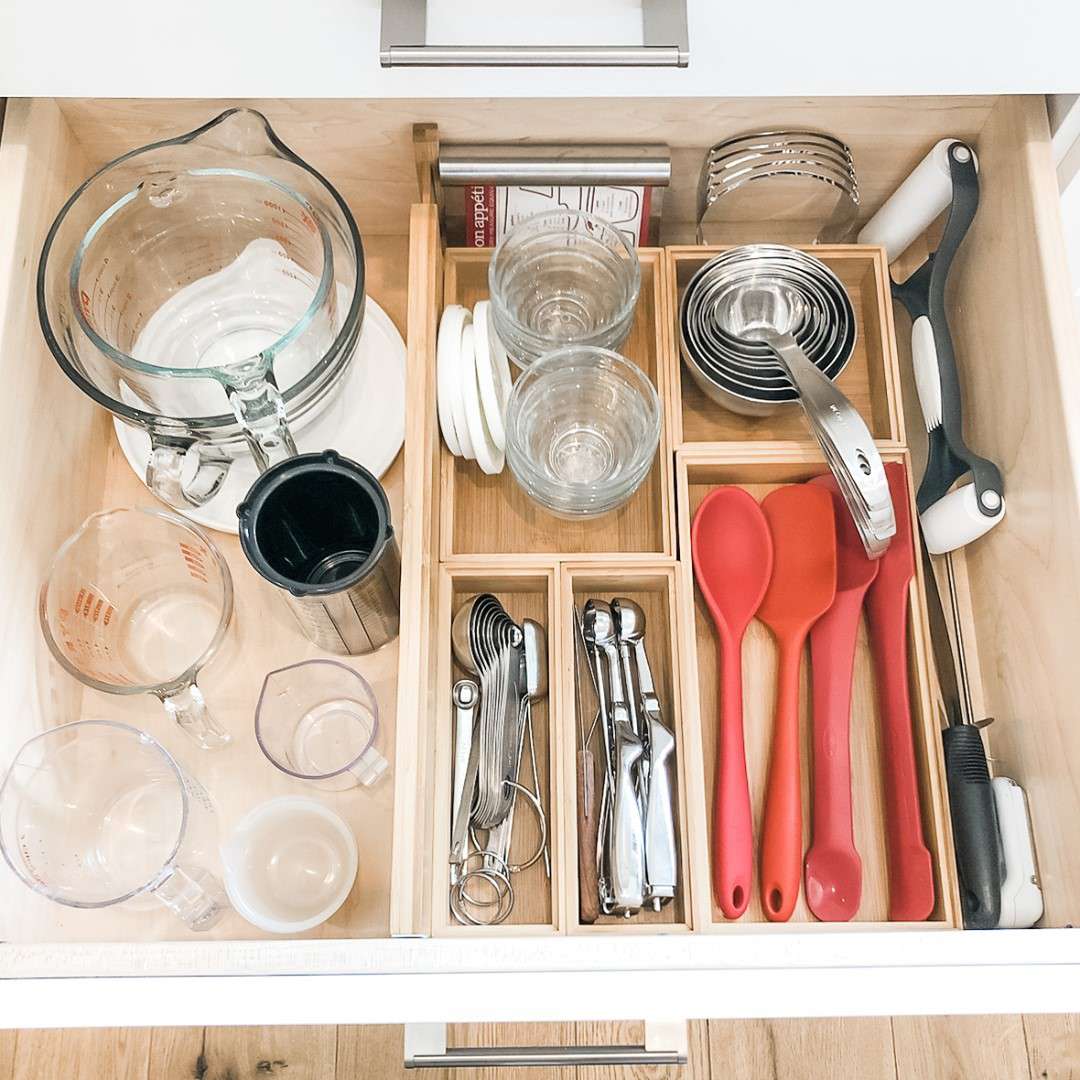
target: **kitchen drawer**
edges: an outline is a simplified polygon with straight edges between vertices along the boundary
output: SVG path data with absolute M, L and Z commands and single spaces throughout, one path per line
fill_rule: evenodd
M 409 390 L 405 452 L 386 477 L 403 556 L 401 640 L 358 666 L 375 681 L 393 739 L 393 779 L 374 792 L 332 796 L 357 830 L 362 860 L 356 891 L 333 920 L 299 940 L 270 939 L 233 916 L 202 938 L 136 912 L 83 912 L 52 906 L 0 872 L 0 990 L 5 1024 L 40 1024 L 484 1020 L 1080 1008 L 1080 862 L 1069 826 L 1080 814 L 1080 729 L 1070 717 L 1080 597 L 1080 358 L 1041 98 L 876 99 L 810 101 L 259 101 L 285 141 L 322 170 L 353 205 L 366 245 L 369 291 L 408 336 Z M 799 124 L 836 132 L 853 146 L 867 216 L 939 138 L 952 134 L 976 141 L 983 176 L 983 205 L 954 269 L 950 311 L 966 392 L 969 439 L 1004 469 L 1010 506 L 1005 521 L 957 561 L 979 706 L 999 719 L 987 734 L 997 771 L 1020 778 L 1030 795 L 1046 908 L 1042 930 L 960 933 L 930 686 L 920 684 L 920 775 L 941 900 L 930 925 L 889 925 L 872 902 L 868 924 L 724 922 L 712 911 L 708 893 L 705 754 L 711 702 L 684 536 L 695 467 L 753 484 L 808 475 L 820 468 L 800 429 L 762 432 L 711 429 L 699 403 L 684 401 L 674 328 L 679 262 L 695 256 L 684 245 L 646 253 L 647 300 L 630 348 L 664 396 L 666 419 L 656 486 L 617 538 L 549 533 L 508 513 L 495 544 L 455 524 L 455 503 L 477 497 L 495 520 L 514 497 L 508 475 L 481 491 L 479 476 L 440 448 L 434 397 L 434 336 L 444 300 L 482 287 L 482 255 L 443 251 L 428 178 L 414 172 L 411 123 L 434 120 L 446 140 L 634 137 L 671 143 L 676 177 L 665 207 L 665 243 L 689 241 L 696 171 L 704 145 L 743 129 Z M 0 437 L 7 477 L 0 543 L 7 582 L 0 627 L 0 680 L 8 706 L 0 762 L 40 727 L 81 713 L 134 719 L 192 760 L 151 706 L 83 695 L 44 663 L 34 595 L 54 548 L 91 510 L 120 502 L 150 502 L 116 449 L 109 418 L 80 398 L 52 363 L 37 324 L 33 277 L 43 236 L 61 202 L 92 169 L 126 149 L 195 126 L 228 102 L 10 101 L 0 148 L 0 359 L 10 406 Z M 578 926 L 576 912 L 572 641 L 565 624 L 572 596 L 645 593 L 661 621 L 678 751 L 678 828 L 685 886 L 681 905 L 656 924 Z M 538 731 L 550 810 L 553 868 L 516 921 L 498 928 L 457 928 L 444 910 L 451 607 L 474 584 L 550 618 L 552 693 Z M 276 781 L 255 753 L 251 728 L 255 696 L 265 671 L 312 653 L 250 573 L 233 538 L 218 537 L 237 579 L 237 619 L 228 659 L 205 680 L 238 744 L 195 770 L 221 801 L 225 828 Z M 864 321 L 865 401 L 884 453 L 920 462 L 919 415 L 908 384 L 907 320 L 863 296 L 883 284 L 880 254 L 852 251 Z M 921 679 L 929 676 L 924 628 L 915 623 L 909 652 Z M 650 994 L 625 988 L 648 972 Z M 870 858 L 880 891 L 880 852 Z

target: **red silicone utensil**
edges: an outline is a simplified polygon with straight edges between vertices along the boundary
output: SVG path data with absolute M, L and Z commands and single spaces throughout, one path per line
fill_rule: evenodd
M 836 538 L 831 495 L 820 487 L 793 485 L 774 489 L 761 504 L 773 541 L 774 559 L 772 576 L 757 617 L 771 629 L 779 649 L 776 707 L 765 804 L 761 866 L 761 896 L 768 920 L 785 922 L 791 915 L 799 894 L 802 864 L 802 816 L 799 735 L 799 674 L 802 653 L 808 631 L 833 603 L 836 583 Z
M 855 648 L 864 595 L 878 573 L 878 562 L 868 558 L 853 519 L 832 474 L 823 474 L 810 482 L 831 493 L 837 541 L 837 583 L 834 603 L 811 629 L 813 755 L 812 840 L 804 865 L 804 884 L 807 903 L 812 913 L 822 921 L 849 921 L 857 912 L 861 897 L 861 861 L 853 841 L 850 742 L 851 695 Z
M 878 573 L 867 594 L 866 605 L 879 692 L 889 880 L 889 919 L 901 921 L 922 921 L 932 913 L 935 899 L 932 860 L 923 838 L 908 683 L 907 634 L 909 588 L 914 572 L 914 548 L 906 472 L 902 463 L 886 463 L 885 467 L 896 518 L 896 533 L 880 561 Z
M 772 543 L 765 517 L 755 499 L 741 488 L 726 486 L 711 491 L 696 511 L 691 530 L 691 546 L 695 579 L 712 616 L 719 641 L 720 703 L 712 823 L 712 874 L 714 899 L 727 919 L 743 915 L 749 901 L 752 870 L 752 819 L 744 749 L 741 652 L 744 634 L 763 597 L 770 578 L 773 559 Z

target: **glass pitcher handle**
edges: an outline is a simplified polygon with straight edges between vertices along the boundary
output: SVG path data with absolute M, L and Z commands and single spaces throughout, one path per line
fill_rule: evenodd
M 207 931 L 216 925 L 231 907 L 224 887 L 217 877 L 199 866 L 175 866 L 152 890 L 154 896 L 192 931 Z
M 223 485 L 231 465 L 231 459 L 223 453 L 199 441 L 186 444 L 163 440 L 151 435 L 151 453 L 146 467 L 145 482 L 155 495 L 174 508 L 182 510 L 203 505 L 216 495 Z M 189 453 L 197 454 L 197 463 L 194 475 L 185 483 L 184 476 L 186 458 Z
M 297 455 L 298 451 L 288 425 L 284 399 L 269 374 L 256 376 L 249 381 L 232 384 L 226 388 L 236 419 L 242 427 L 259 471 L 264 471 L 278 461 Z
M 201 690 L 193 680 L 181 688 L 161 698 L 167 714 L 203 749 L 209 750 L 221 748 L 230 742 L 232 736 L 221 727 L 208 710 Z

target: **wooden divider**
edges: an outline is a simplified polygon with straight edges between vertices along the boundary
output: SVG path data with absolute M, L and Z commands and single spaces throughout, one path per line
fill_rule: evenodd
M 681 932 L 691 928 L 690 846 L 685 798 L 688 782 L 684 753 L 686 713 L 682 705 L 678 640 L 679 604 L 677 596 L 678 567 L 668 564 L 634 564 L 583 562 L 562 564 L 561 573 L 559 629 L 562 639 L 559 706 L 563 748 L 562 770 L 568 779 L 564 823 L 567 875 L 567 926 L 570 933 L 596 933 Z M 673 802 L 678 850 L 678 894 L 658 912 L 647 910 L 632 918 L 602 916 L 591 926 L 579 920 L 579 885 L 576 872 L 578 853 L 578 791 L 569 781 L 576 778 L 576 754 L 581 746 L 583 722 L 587 731 L 593 720 L 597 704 L 588 673 L 581 669 L 580 703 L 575 678 L 575 635 L 572 605 L 580 609 L 589 598 L 610 601 L 617 596 L 639 603 L 645 616 L 645 645 L 662 712 L 662 721 L 675 736 L 675 753 L 672 764 Z M 596 758 L 597 808 L 603 747 L 598 734 L 588 744 Z
M 909 597 L 908 671 L 925 840 L 933 858 L 936 874 L 936 907 L 927 923 L 910 924 L 923 927 L 957 925 L 957 891 L 946 798 L 921 566 L 917 566 Z M 855 840 L 863 868 L 862 902 L 854 921 L 858 924 L 888 923 L 888 891 L 879 714 L 873 662 L 865 625 L 860 628 L 854 667 L 851 722 L 852 794 Z M 718 646 L 712 620 L 694 583 L 691 564 L 682 565 L 681 645 L 683 654 L 685 725 L 698 736 L 688 752 L 696 761 L 688 799 L 697 817 L 693 848 L 701 863 L 698 878 L 708 881 L 718 708 Z M 677 454 L 679 531 L 684 550 L 688 550 L 692 516 L 705 496 L 718 485 L 739 485 L 759 500 L 782 484 L 800 483 L 827 470 L 818 450 L 763 450 L 753 461 L 740 454 L 688 449 Z M 744 728 L 755 838 L 760 835 L 775 703 L 776 648 L 766 626 L 755 621 L 750 624 L 743 648 Z M 800 697 L 804 851 L 809 847 L 812 825 L 811 800 L 812 736 L 808 658 L 803 665 Z M 707 890 L 698 890 L 698 918 L 702 928 L 719 928 L 766 920 L 758 892 L 756 866 L 750 908 L 738 923 L 727 922 Z M 791 922 L 815 924 L 801 894 Z M 908 463 L 905 452 L 882 450 L 883 458 Z M 909 496 L 915 513 L 909 470 Z
M 633 497 L 621 508 L 600 518 L 566 521 L 543 510 L 518 487 L 508 468 L 499 476 L 487 476 L 474 464 L 444 451 L 442 463 L 443 514 L 441 556 L 445 560 L 471 557 L 486 563 L 492 555 L 510 554 L 518 559 L 592 555 L 610 560 L 635 559 L 653 555 L 674 556 L 674 532 L 671 431 L 665 423 L 654 468 Z M 642 288 L 631 332 L 620 351 L 644 369 L 652 380 L 663 403 L 671 394 L 664 336 L 663 263 L 660 250 L 641 250 Z M 487 267 L 491 250 L 454 249 L 446 251 L 445 302 L 470 306 L 487 297 Z
M 822 245 L 801 248 L 826 264 L 836 274 L 848 292 L 855 313 L 857 334 L 853 354 L 836 383 L 861 413 L 876 440 L 885 445 L 906 446 L 887 260 L 883 248 L 857 245 Z M 670 412 L 676 445 L 790 443 L 813 444 L 800 409 L 793 405 L 782 407 L 767 417 L 753 418 L 734 413 L 712 402 L 695 382 L 682 363 L 679 343 L 678 306 L 689 280 L 704 263 L 727 247 L 667 247 L 669 324 L 668 355 L 671 369 L 667 378 L 678 394 L 679 408 Z

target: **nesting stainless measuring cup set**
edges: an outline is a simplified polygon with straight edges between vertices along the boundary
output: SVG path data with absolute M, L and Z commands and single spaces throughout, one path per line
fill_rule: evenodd
M 582 873 L 581 890 L 597 888 L 598 914 L 632 916 L 645 907 L 658 911 L 675 897 L 678 885 L 678 867 L 673 798 L 674 735 L 664 719 L 645 645 L 646 620 L 642 608 L 632 600 L 616 598 L 609 603 L 590 598 L 580 612 L 574 607 L 579 722 L 582 756 L 589 763 L 598 728 L 602 746 L 603 780 L 598 806 L 591 763 L 586 772 L 578 821 L 598 813 L 595 876 Z M 583 652 L 598 707 L 591 721 L 582 708 L 579 650 Z M 591 899 L 582 897 L 583 921 L 590 921 Z
M 531 618 L 517 624 L 494 595 L 484 593 L 470 597 L 458 608 L 452 623 L 451 640 L 454 659 L 475 678 L 458 679 L 452 691 L 454 754 L 449 904 L 453 916 L 464 925 L 493 925 L 503 922 L 513 910 L 515 899 L 513 877 L 543 859 L 548 878 L 551 872 L 547 819 L 541 792 L 531 706 L 547 695 L 547 654 L 545 629 Z M 517 804 L 524 803 L 536 816 L 539 840 L 535 849 L 522 857 L 511 850 Z M 526 746 L 530 757 L 531 788 L 522 783 L 521 768 Z
M 843 283 L 822 261 L 797 249 L 779 245 L 756 244 L 729 249 L 703 264 L 688 283 L 680 303 L 680 347 L 688 370 L 706 396 L 731 411 L 752 417 L 766 416 L 790 401 L 799 401 L 851 512 L 868 555 L 873 559 L 884 553 L 897 527 L 883 463 L 864 419 L 834 383 L 852 356 L 856 338 L 855 312 Z

